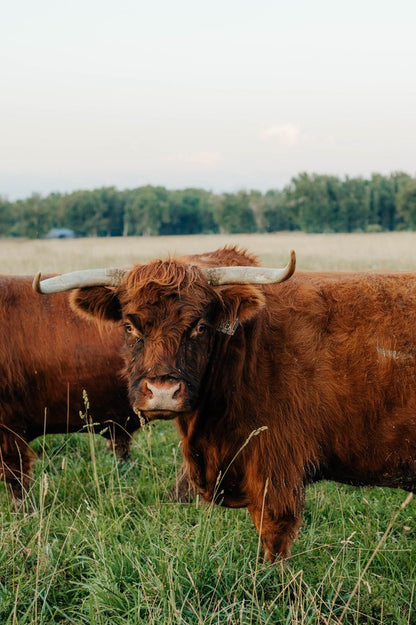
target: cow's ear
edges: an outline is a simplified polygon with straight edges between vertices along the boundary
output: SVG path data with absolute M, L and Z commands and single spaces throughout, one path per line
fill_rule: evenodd
M 85 318 L 90 318 L 92 317 L 101 322 L 109 322 L 116 323 L 120 321 L 122 317 L 120 301 L 114 289 L 100 286 L 80 289 L 73 291 L 70 297 L 71 307 L 80 315 Z
M 265 306 L 265 297 L 261 290 L 251 285 L 231 285 L 224 287 L 220 287 L 219 292 L 220 297 L 223 303 L 223 309 L 226 316 L 229 320 L 234 321 L 238 318 L 239 322 L 243 323 L 255 317 Z

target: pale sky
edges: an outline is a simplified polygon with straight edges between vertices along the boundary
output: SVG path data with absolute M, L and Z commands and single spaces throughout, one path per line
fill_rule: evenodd
M 194 186 L 216 191 L 281 188 L 300 172 L 356 176 L 401 170 L 416 176 L 416 0 L 147 0 L 15 0 L 0 2 L 0 194 L 12 200 L 32 194 L 111 186 L 121 189 L 150 184 L 176 189 Z

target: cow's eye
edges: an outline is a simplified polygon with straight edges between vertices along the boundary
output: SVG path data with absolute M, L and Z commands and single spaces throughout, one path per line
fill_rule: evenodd
M 203 336 L 209 331 L 210 327 L 209 323 L 204 322 L 206 321 L 201 320 L 197 323 L 196 323 L 190 333 L 190 338 L 193 339 L 201 338 Z
M 199 335 L 199 336 L 207 332 L 208 330 L 208 326 L 206 323 L 202 322 L 201 322 L 197 324 L 194 331 L 195 335 Z
M 125 323 L 124 326 L 124 328 L 127 333 L 131 333 L 133 330 L 133 326 L 129 323 Z

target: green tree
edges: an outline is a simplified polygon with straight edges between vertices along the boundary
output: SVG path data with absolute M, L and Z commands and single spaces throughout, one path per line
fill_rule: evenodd
M 395 217 L 394 229 L 402 230 L 407 228 L 409 225 L 404 218 L 399 208 L 399 196 L 403 188 L 410 182 L 415 179 L 410 176 L 410 175 L 402 171 L 398 171 L 391 174 L 390 178 L 394 189 L 396 206 Z
M 226 233 L 246 233 L 255 232 L 257 228 L 254 213 L 250 206 L 249 195 L 245 192 L 241 191 L 236 194 L 231 194 L 227 193 L 219 197 L 214 213 L 214 219 L 220 231 Z
M 218 230 L 213 218 L 211 193 L 203 190 L 190 188 L 180 191 L 169 191 L 168 204 L 169 220 L 161 224 L 159 233 L 163 235 L 186 234 L 192 234 L 214 232 Z
M 124 195 L 113 187 L 105 187 L 96 190 L 102 209 L 102 217 L 101 228 L 98 233 L 99 236 L 103 235 L 108 236 L 121 236 L 123 232 L 124 205 L 125 201 Z
M 80 236 L 108 236 L 121 235 L 123 228 L 123 219 L 124 197 L 113 187 L 101 188 L 90 191 L 77 191 L 59 198 L 58 207 L 58 212 L 62 220 L 61 224 L 72 229 Z
M 256 225 L 256 231 L 260 232 L 264 232 L 266 229 L 266 222 L 264 213 L 266 208 L 266 202 L 265 197 L 260 191 L 256 190 L 251 190 L 247 192 L 248 197 L 248 201 L 250 209 L 252 210 Z
M 4 198 L 0 197 L 0 236 L 4 237 L 9 235 L 11 227 L 13 222 L 12 211 L 12 204 Z
M 374 174 L 369 179 L 345 177 L 344 181 L 334 176 L 301 173 L 282 190 L 269 190 L 264 194 L 255 190 L 217 195 L 202 189 L 189 189 L 170 191 L 163 187 L 146 186 L 118 192 L 113 186 L 91 190 L 80 190 L 67 194 L 53 193 L 44 198 L 37 193 L 24 200 L 9 202 L 0 197 L 0 236 L 42 237 L 51 227 L 65 227 L 73 229 L 79 236 L 110 236 L 215 233 L 219 231 L 229 233 L 302 229 L 307 232 L 348 232 L 370 229 L 392 230 L 415 227 L 412 193 L 415 179 L 402 172 L 396 172 L 388 176 Z
M 369 195 L 368 200 L 369 224 L 377 224 L 384 230 L 394 230 L 400 221 L 400 217 L 397 210 L 397 200 L 400 189 L 412 178 L 402 172 L 397 172 L 389 176 L 383 176 L 379 174 L 373 174 L 369 182 Z
M 292 179 L 291 185 L 288 190 L 288 195 L 294 203 L 294 213 L 296 217 L 297 226 L 302 230 L 309 232 L 331 232 L 336 231 L 337 227 L 339 208 L 339 203 L 341 192 L 341 183 L 338 177 L 303 173 L 297 177 Z
M 263 226 L 265 231 L 270 232 L 288 230 L 294 230 L 295 228 L 296 218 L 294 214 L 294 202 L 288 196 L 286 190 L 281 191 L 277 190 L 270 190 L 265 193 L 264 199 Z
M 77 191 L 64 196 L 62 203 L 62 207 L 65 217 L 66 226 L 74 230 L 80 236 L 96 236 L 98 227 L 101 216 L 101 208 L 97 197 L 93 191 Z
M 129 192 L 124 207 L 124 226 L 123 231 L 125 235 L 159 235 L 163 225 L 169 222 L 169 192 L 163 187 L 154 187 L 149 185 L 147 186 L 138 188 Z
M 11 207 L 11 214 L 14 222 L 9 231 L 10 236 L 20 236 L 32 238 L 39 238 L 45 235 L 51 226 L 52 220 L 50 210 L 40 194 L 35 193 L 25 200 L 19 200 L 13 203 Z
M 347 177 L 343 182 L 341 186 L 337 219 L 335 226 L 335 231 L 340 232 L 347 232 L 362 231 L 366 229 L 368 222 L 368 182 L 361 178 L 351 178 Z
M 394 214 L 395 208 L 395 199 L 392 190 L 385 177 L 379 174 L 373 174 L 370 179 L 369 186 L 368 211 L 370 228 L 377 224 L 382 229 L 388 230 Z
M 398 215 L 402 217 L 405 225 L 413 230 L 416 230 L 416 178 L 408 180 L 406 184 L 402 186 L 398 192 L 397 205 L 398 203 Z

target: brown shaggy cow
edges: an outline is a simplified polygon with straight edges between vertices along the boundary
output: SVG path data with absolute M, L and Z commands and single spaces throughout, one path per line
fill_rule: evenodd
M 128 403 L 126 386 L 117 372 L 123 367 L 119 351 L 122 344 L 122 329 L 116 328 L 99 333 L 95 323 L 83 320 L 70 309 L 67 294 L 57 294 L 47 298 L 40 298 L 32 289 L 31 279 L 24 277 L 0 276 L 0 477 L 5 480 L 14 498 L 19 500 L 30 485 L 32 464 L 36 456 L 27 443 L 44 433 L 60 433 L 85 429 L 86 423 L 80 416 L 80 411 L 85 413 L 83 390 L 87 393 L 90 406 L 89 414 L 94 423 L 94 429 L 103 434 L 120 457 L 126 457 L 129 451 L 131 434 L 141 425 L 137 415 L 133 413 Z
M 203 268 L 209 265 L 255 265 L 255 259 L 244 252 L 227 248 L 208 255 L 136 265 L 117 285 L 76 290 L 72 303 L 82 314 L 125 326 L 125 367 L 131 404 L 148 420 L 176 418 L 190 474 L 204 498 L 231 507 L 247 507 L 261 538 L 267 560 L 288 555 L 302 517 L 305 485 L 325 478 L 349 484 L 396 487 L 416 492 L 416 273 L 354 273 L 346 274 L 298 273 L 291 279 L 276 285 L 225 284 L 213 287 Z

